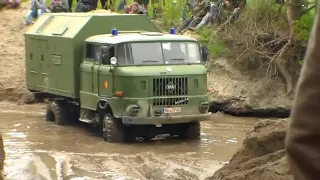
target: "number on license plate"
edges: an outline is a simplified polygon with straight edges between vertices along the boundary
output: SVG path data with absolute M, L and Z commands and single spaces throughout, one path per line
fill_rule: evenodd
M 164 113 L 176 113 L 181 112 L 181 107 L 174 107 L 172 108 L 163 108 L 162 111 Z

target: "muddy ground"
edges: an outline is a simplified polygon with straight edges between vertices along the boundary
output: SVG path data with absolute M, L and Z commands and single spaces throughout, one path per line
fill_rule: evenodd
M 227 162 L 237 149 L 240 148 L 247 130 L 259 119 L 253 118 L 249 119 L 220 114 L 220 120 L 202 122 L 201 141 L 186 141 L 175 138 L 170 138 L 158 137 L 158 139 L 150 142 L 140 142 L 139 140 L 126 144 L 112 144 L 104 142 L 99 132 L 95 129 L 86 124 L 79 123 L 79 124 L 67 126 L 58 126 L 51 122 L 44 121 L 44 105 L 16 105 L 0 103 L 0 131 L 4 136 L 4 140 L 5 150 L 7 155 L 6 159 L 4 172 L 5 176 L 8 180 L 27 180 L 31 179 L 38 180 L 65 179 L 102 179 L 106 180 L 113 179 L 127 179 L 182 180 L 202 180 L 211 175 L 217 170 L 222 167 L 223 163 Z

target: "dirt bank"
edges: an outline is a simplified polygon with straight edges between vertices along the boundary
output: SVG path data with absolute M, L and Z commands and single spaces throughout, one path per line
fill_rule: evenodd
M 2 173 L 4 165 L 5 154 L 4 150 L 3 141 L 2 135 L 0 133 L 0 180 L 4 179 L 3 178 Z
M 211 112 L 223 111 L 227 113 L 235 115 L 262 116 L 273 116 L 286 117 L 289 113 L 290 105 L 293 97 L 285 95 L 285 87 L 280 79 L 275 84 L 271 84 L 267 80 L 263 79 L 264 75 L 258 72 L 243 72 L 232 66 L 227 60 L 221 59 L 215 59 L 212 65 L 211 73 L 208 76 L 208 86 L 213 90 L 210 95 L 211 105 Z M 24 16 L 29 5 L 25 3 L 17 10 L 8 10 L 1 12 L 0 25 L 0 40 L 0 55 L 1 59 L 0 63 L 1 67 L 0 74 L 0 101 L 8 100 L 20 103 L 30 103 L 34 102 L 32 95 L 25 89 L 24 37 L 23 34 L 28 28 L 24 25 Z M 99 13 L 101 10 L 97 10 Z
M 7 100 L 16 101 L 14 102 L 23 103 L 32 102 L 32 97 L 30 93 L 26 90 L 25 85 L 25 79 L 24 48 L 24 38 L 23 33 L 28 29 L 24 24 L 24 16 L 26 12 L 28 5 L 24 3 L 19 9 L 13 10 L 7 10 L 1 11 L 0 26 L 0 67 L 1 65 L 0 74 L 0 101 Z
M 240 70 L 240 68 L 235 66 L 226 59 L 214 59 L 210 65 L 211 69 L 208 75 L 208 86 L 213 90 L 210 94 L 211 107 L 210 111 L 214 112 L 221 111 L 232 115 L 251 116 L 287 117 L 289 114 L 293 97 L 292 95 L 286 95 L 285 90 L 285 85 L 281 79 L 276 80 L 274 79 L 268 79 L 264 73 L 264 69 L 260 71 L 256 70 Z
M 255 125 L 252 129 L 248 131 L 247 136 L 243 142 L 243 146 L 235 153 L 229 163 L 214 173 L 212 177 L 207 178 L 206 180 L 231 180 L 235 179 L 240 180 L 257 180 L 255 179 L 264 180 L 282 180 L 293 179 L 290 174 L 286 158 L 284 147 L 284 142 L 286 131 L 288 124 L 288 120 L 263 120 L 255 124 Z

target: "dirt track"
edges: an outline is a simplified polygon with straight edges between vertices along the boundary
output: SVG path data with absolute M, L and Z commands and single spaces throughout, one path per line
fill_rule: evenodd
M 73 125 L 64 127 L 55 125 L 51 122 L 44 121 L 44 105 L 34 105 L 20 106 L 1 103 L 0 106 L 0 131 L 4 136 L 4 144 L 7 155 L 4 172 L 8 180 L 26 180 L 33 179 L 38 180 L 63 179 L 124 179 L 185 180 L 189 180 L 204 179 L 212 174 L 223 165 L 222 163 L 228 161 L 234 152 L 240 147 L 246 132 L 257 119 L 252 119 L 238 118 L 221 115 L 221 120 L 213 122 L 202 122 L 201 142 L 185 141 L 174 138 L 153 141 L 149 143 L 137 141 L 127 144 L 112 144 L 104 142 L 97 130 L 85 124 Z

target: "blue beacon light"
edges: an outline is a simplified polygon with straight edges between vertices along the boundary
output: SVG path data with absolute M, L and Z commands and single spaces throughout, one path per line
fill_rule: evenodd
M 170 29 L 170 34 L 175 34 L 175 29 L 176 28 L 172 27 Z
M 114 27 L 112 30 L 112 35 L 114 36 L 118 35 L 118 30 Z

